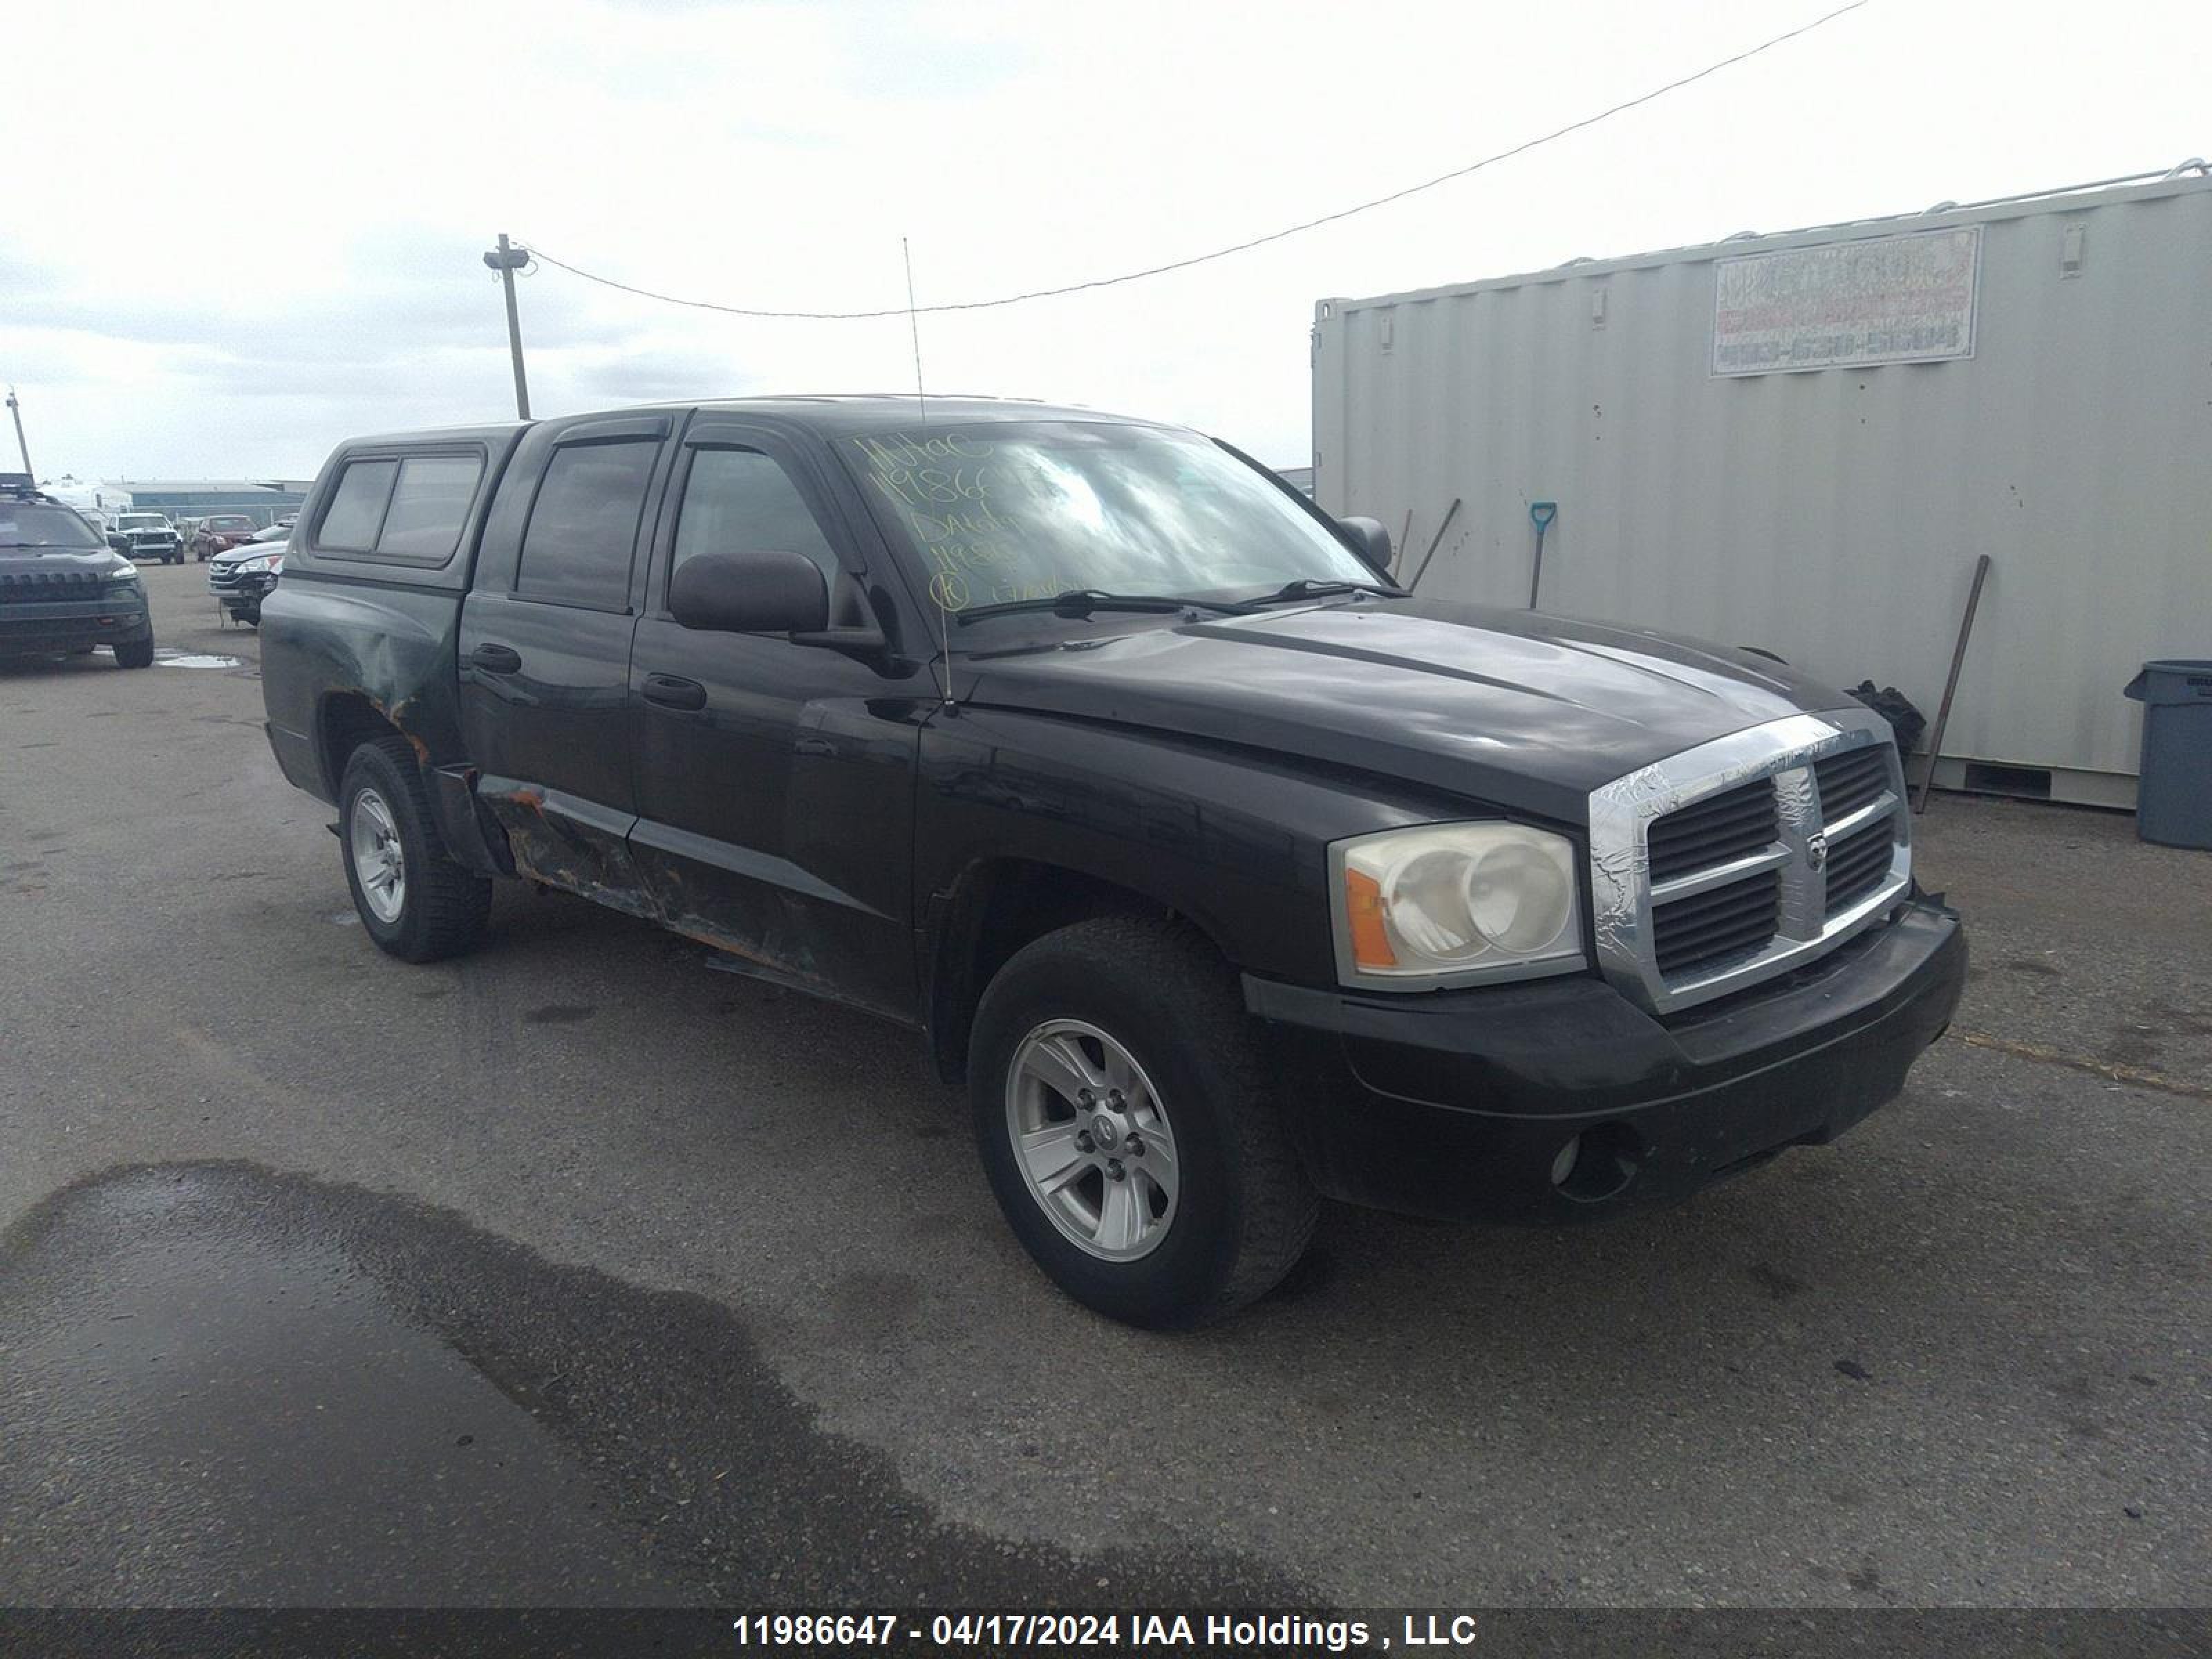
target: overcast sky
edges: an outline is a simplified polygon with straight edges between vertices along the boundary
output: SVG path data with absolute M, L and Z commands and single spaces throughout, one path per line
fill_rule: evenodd
M 1425 179 L 1637 94 L 1826 11 L 1837 0 L 1306 5 L 867 0 L 830 5 L 532 0 L 527 4 L 135 4 L 21 0 L 9 12 L 0 166 L 0 378 L 16 384 L 42 477 L 308 476 L 345 434 L 507 416 L 514 410 L 498 284 L 479 256 L 502 228 L 573 263 L 651 288 L 750 307 L 835 309 L 902 303 L 901 235 L 907 236 L 923 304 L 1083 280 L 1235 241 Z M 1585 133 L 1362 217 L 1188 272 L 999 311 L 921 319 L 921 350 L 930 389 L 1042 397 L 1190 422 L 1283 465 L 1309 449 L 1308 330 L 1316 298 L 1393 290 L 2157 168 L 2212 149 L 2212 54 L 2197 5 L 1876 0 L 1812 34 Z M 534 404 L 540 415 L 645 400 L 778 391 L 906 389 L 915 372 L 906 321 L 760 322 L 684 311 L 601 289 L 544 265 L 519 284 Z

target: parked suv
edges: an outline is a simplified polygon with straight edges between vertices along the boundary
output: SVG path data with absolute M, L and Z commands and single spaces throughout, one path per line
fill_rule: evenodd
M 20 483 L 0 479 L 0 659 L 88 653 L 105 645 L 123 668 L 143 668 L 154 660 L 154 635 L 144 589 L 133 564 L 105 544 L 102 534 L 74 508 L 37 490 L 26 477 Z
M 392 957 L 425 962 L 468 948 L 486 925 L 493 879 L 516 876 L 580 894 L 725 951 L 730 965 L 916 1027 L 947 1080 L 964 1079 L 982 1164 L 1012 1230 L 1058 1285 L 1106 1314 L 1154 1326 L 1216 1318 L 1266 1291 L 1298 1260 L 1323 1194 L 1444 1218 L 1577 1223 L 1683 1196 L 1789 1147 L 1835 1137 L 1893 1095 L 1958 1001 L 1966 956 L 1959 920 L 1916 888 L 1899 757 L 1878 716 L 1768 659 L 1637 631 L 1411 597 L 1390 581 L 1384 528 L 1326 514 L 1240 453 L 1193 432 L 1089 412 L 983 400 L 795 398 L 641 410 L 349 442 L 325 465 L 264 611 L 263 678 L 271 747 L 291 781 L 336 806 L 343 872 L 368 937 Z
M 156 513 L 125 512 L 119 514 L 108 538 L 112 549 L 135 560 L 158 560 L 163 563 L 183 563 L 185 556 L 184 543 L 167 516 Z

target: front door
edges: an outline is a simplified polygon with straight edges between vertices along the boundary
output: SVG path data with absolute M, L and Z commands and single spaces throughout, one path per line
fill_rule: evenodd
M 832 599 L 831 623 L 851 626 L 866 617 L 860 557 L 824 478 L 778 436 L 737 422 L 701 416 L 685 434 L 672 492 L 675 512 L 657 538 L 647 613 L 638 623 L 629 673 L 638 817 L 630 836 L 631 853 L 665 925 L 720 948 L 768 975 L 911 1021 L 917 1009 L 911 916 L 911 823 L 920 704 L 868 663 L 777 635 L 696 632 L 678 625 L 665 611 L 670 574 L 697 552 L 798 551 L 820 566 Z

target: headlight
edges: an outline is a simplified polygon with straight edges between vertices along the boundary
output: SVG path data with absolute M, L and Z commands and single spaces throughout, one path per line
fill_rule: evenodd
M 235 562 L 234 568 L 237 574 L 244 574 L 266 572 L 274 567 L 276 556 L 260 556 Z
M 139 574 L 136 567 L 126 563 L 121 569 L 109 571 L 106 580 L 112 588 L 121 588 L 137 586 L 139 582 Z
M 1574 848 L 1566 837 L 1504 822 L 1423 826 L 1375 834 L 1337 843 L 1330 848 L 1339 977 L 1347 985 L 1392 989 L 1426 989 L 1573 971 L 1584 966 Z

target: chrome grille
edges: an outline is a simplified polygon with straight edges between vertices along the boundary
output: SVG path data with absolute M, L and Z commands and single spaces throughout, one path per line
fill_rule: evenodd
M 1826 871 L 1826 914 L 1831 917 L 1840 913 L 1880 886 L 1889 870 L 1895 837 L 1893 823 L 1887 817 L 1844 838 L 1830 848 Z
M 1650 878 L 1656 884 L 1758 851 L 1778 841 L 1778 823 L 1772 779 L 1762 778 L 1674 811 L 1652 823 L 1648 835 Z
M 1733 992 L 1817 958 L 1877 920 L 1910 883 L 1910 854 L 1901 769 L 1887 725 L 1869 711 L 1852 709 L 1788 717 L 1701 745 L 1618 780 L 1591 796 L 1592 896 L 1599 966 L 1621 990 L 1656 1012 L 1668 1012 Z
M 1815 762 L 1814 772 L 1825 821 L 1832 823 L 1872 802 L 1889 786 L 1887 757 L 1879 746 L 1844 751 Z
M 1761 951 L 1771 942 L 1779 925 L 1780 880 L 1778 873 L 1771 870 L 1655 908 L 1652 938 L 1656 964 L 1662 975 L 1670 977 L 1719 966 Z

